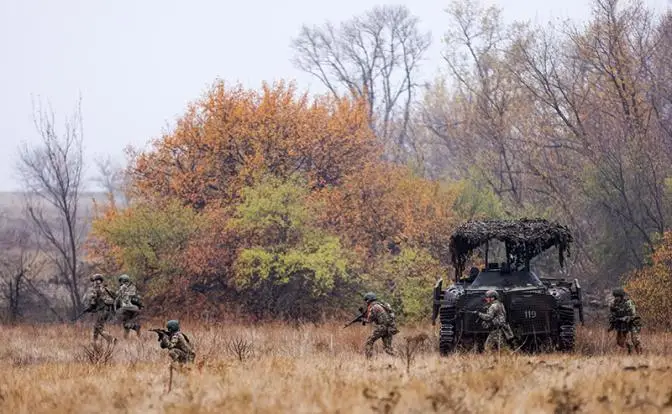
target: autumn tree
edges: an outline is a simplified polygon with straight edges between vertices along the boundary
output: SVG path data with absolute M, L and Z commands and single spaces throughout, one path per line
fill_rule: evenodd
M 650 328 L 669 330 L 672 326 L 669 315 L 672 310 L 672 298 L 668 295 L 672 287 L 672 278 L 670 278 L 670 270 L 672 266 L 672 232 L 666 231 L 660 239 L 656 241 L 655 251 L 649 258 L 648 262 L 643 268 L 632 271 L 625 278 L 625 283 L 626 290 L 634 300 L 638 311 L 643 319 L 646 326 Z
M 339 293 L 339 287 L 347 287 L 349 280 L 350 257 L 337 236 L 328 233 L 318 227 L 315 210 L 319 205 L 309 203 L 309 189 L 296 178 L 285 180 L 270 176 L 262 176 L 256 184 L 245 189 L 242 194 L 242 201 L 237 207 L 230 225 L 238 231 L 242 240 L 239 246 L 240 252 L 235 264 L 235 284 L 247 293 L 249 307 L 260 317 L 266 316 L 315 319 L 321 318 L 331 296 Z
M 252 91 L 217 83 L 203 98 L 192 103 L 174 130 L 155 142 L 151 150 L 135 153 L 128 166 L 130 204 L 126 209 L 113 205 L 101 206 L 88 247 L 96 264 L 111 271 L 129 271 L 147 286 L 153 304 L 166 307 L 189 303 L 189 312 L 245 313 L 258 318 L 321 319 L 353 300 L 359 301 L 363 290 L 381 285 L 381 278 L 392 274 L 377 271 L 403 252 L 404 262 L 423 261 L 413 269 L 425 269 L 428 263 L 433 266 L 432 278 L 443 269 L 445 242 L 454 222 L 452 210 L 457 190 L 414 175 L 409 169 L 382 161 L 376 138 L 369 126 L 368 108 L 364 100 L 348 97 L 318 96 L 311 100 L 282 83 Z M 419 316 L 419 286 L 401 283 L 402 288 L 390 292 L 402 303 L 414 294 L 416 304 L 408 307 L 411 317 Z
M 343 22 L 337 27 L 332 21 L 319 26 L 303 26 L 300 33 L 291 43 L 295 52 L 294 63 L 298 68 L 314 76 L 336 97 L 351 95 L 365 99 L 368 104 L 371 126 L 394 154 L 394 159 L 400 159 L 399 153 L 410 150 L 413 143 L 410 137 L 413 107 L 418 89 L 421 85 L 418 70 L 431 41 L 430 33 L 421 31 L 418 19 L 404 6 L 393 6 L 385 5 L 376 7 L 362 15 Z
M 368 118 L 362 101 L 345 98 L 321 97 L 311 102 L 306 94 L 297 94 L 295 86 L 282 83 L 263 86 L 261 91 L 245 90 L 240 86 L 227 87 L 223 82 L 217 82 L 203 98 L 190 105 L 186 113 L 179 121 L 175 130 L 155 142 L 153 150 L 134 154 L 129 169 L 132 193 L 143 199 L 157 199 L 175 197 L 199 210 L 210 204 L 227 205 L 238 199 L 241 188 L 250 183 L 253 173 L 263 170 L 277 176 L 286 176 L 297 172 L 306 173 L 311 186 L 320 187 L 339 184 L 344 176 L 359 169 L 364 162 L 377 154 L 376 138 L 368 126 Z

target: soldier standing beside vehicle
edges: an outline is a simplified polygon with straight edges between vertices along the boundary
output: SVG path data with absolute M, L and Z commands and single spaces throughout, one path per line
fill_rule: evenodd
M 382 339 L 384 350 L 388 355 L 394 355 L 392 344 L 393 336 L 399 332 L 396 326 L 395 316 L 389 304 L 378 301 L 375 293 L 369 292 L 364 297 L 367 307 L 365 313 L 365 322 L 375 324 L 373 331 L 366 341 L 365 350 L 365 356 L 370 359 L 373 355 L 373 350 L 374 344 L 378 339 Z
M 131 281 L 129 276 L 125 274 L 118 277 L 119 285 L 116 295 L 115 305 L 124 329 L 124 337 L 127 338 L 131 330 L 135 330 L 138 336 L 140 335 L 140 324 L 136 321 L 140 311 L 141 304 L 138 297 L 136 287 Z
M 488 290 L 485 295 L 485 300 L 487 308 L 486 312 L 476 312 L 479 318 L 484 321 L 484 325 L 490 330 L 485 342 L 484 347 L 486 351 L 498 350 L 508 345 L 508 341 L 512 340 L 514 336 L 512 331 L 509 325 L 506 321 L 506 311 L 504 305 L 499 299 L 499 294 L 493 290 Z
M 616 330 L 617 334 L 617 345 L 622 348 L 627 348 L 628 353 L 632 352 L 633 346 L 637 353 L 641 353 L 641 346 L 639 333 L 641 329 L 641 320 L 637 314 L 634 303 L 622 288 L 617 288 L 612 291 L 614 300 L 610 307 L 610 317 L 609 321 L 610 325 L 608 331 Z M 631 343 L 627 341 L 628 333 L 630 333 Z
M 175 320 L 171 320 L 166 323 L 167 335 L 161 335 L 159 339 L 161 349 L 169 349 L 169 355 L 174 363 L 192 363 L 195 358 L 195 353 L 187 336 L 180 331 L 179 321 Z
M 103 337 L 108 343 L 116 343 L 116 338 L 105 332 L 104 327 L 105 323 L 111 318 L 113 313 L 114 297 L 104 284 L 104 280 L 102 274 L 95 274 L 90 279 L 93 283 L 86 295 L 88 306 L 86 311 L 96 313 L 96 321 L 93 330 L 93 342 L 97 342 L 99 336 Z

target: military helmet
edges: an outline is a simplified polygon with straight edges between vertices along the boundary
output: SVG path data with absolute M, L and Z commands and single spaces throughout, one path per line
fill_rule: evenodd
M 98 280 L 103 281 L 104 279 L 102 274 L 93 274 L 95 275 L 91 276 L 90 280 L 93 282 Z
M 376 300 L 377 298 L 376 294 L 372 292 L 369 292 L 364 295 L 364 300 L 368 303 Z
M 130 278 L 127 274 L 123 274 L 118 277 L 118 281 L 121 283 L 130 282 Z
M 486 290 L 485 297 L 488 298 L 492 298 L 498 300 L 499 298 L 499 293 L 494 290 L 488 290 L 487 292 Z
M 172 332 L 176 332 L 179 331 L 179 324 L 178 320 L 169 320 L 166 325 L 168 331 Z
M 612 295 L 615 297 L 623 297 L 625 296 L 625 292 L 623 288 L 615 288 L 614 290 L 613 288 Z

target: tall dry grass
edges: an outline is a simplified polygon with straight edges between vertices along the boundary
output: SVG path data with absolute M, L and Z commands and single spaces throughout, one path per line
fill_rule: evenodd
M 166 351 L 159 348 L 154 333 L 144 331 L 140 337 L 120 341 L 107 361 L 91 361 L 90 324 L 3 327 L 0 351 L 0 413 L 179 413 L 272 413 L 282 412 L 305 413 L 425 413 L 429 412 L 496 413 L 509 412 L 522 413 L 553 412 L 557 413 L 672 412 L 672 336 L 668 334 L 643 335 L 646 354 L 639 356 L 628 356 L 615 349 L 613 335 L 598 329 L 581 329 L 577 353 L 570 355 L 485 355 L 465 353 L 443 358 L 436 353 L 434 333 L 431 329 L 407 328 L 394 338 L 399 357 L 391 357 L 380 353 L 371 361 L 364 360 L 361 349 L 369 328 L 354 326 L 344 330 L 340 325 L 291 327 L 282 325 L 247 326 L 213 325 L 182 324 L 197 348 L 197 362 L 191 368 L 174 370 L 171 375 Z M 121 339 L 121 329 L 116 326 L 108 329 Z M 420 338 L 408 347 L 404 337 Z M 429 335 L 429 340 L 422 342 L 422 333 Z M 407 353 L 412 347 L 414 351 L 410 361 Z

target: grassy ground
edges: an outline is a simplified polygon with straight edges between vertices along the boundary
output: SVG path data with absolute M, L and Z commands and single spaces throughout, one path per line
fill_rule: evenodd
M 400 413 L 455 412 L 463 413 L 542 412 L 571 413 L 672 412 L 672 335 L 643 335 L 647 353 L 640 356 L 625 356 L 612 347 L 613 338 L 598 330 L 582 330 L 577 352 L 572 355 L 483 355 L 466 353 L 444 358 L 437 356 L 432 330 L 424 330 L 433 337 L 419 347 L 410 361 L 406 356 L 406 338 L 424 333 L 417 329 L 404 329 L 394 340 L 400 356 L 394 357 L 378 354 L 371 362 L 364 359 L 360 350 L 369 328 L 356 325 L 346 330 L 338 326 L 272 326 L 183 325 L 197 347 L 197 361 L 191 368 L 171 372 L 166 351 L 159 348 L 153 332 L 119 341 L 106 362 L 104 352 L 97 355 L 104 360 L 94 365 L 88 355 L 91 325 L 85 324 L 2 327 L 3 344 L 0 348 L 0 413 L 82 413 L 105 412 L 136 413 L 222 413 L 226 412 L 263 413 L 291 412 L 298 413 L 364 413 L 377 412 Z M 112 326 L 109 331 L 121 338 L 120 327 Z

